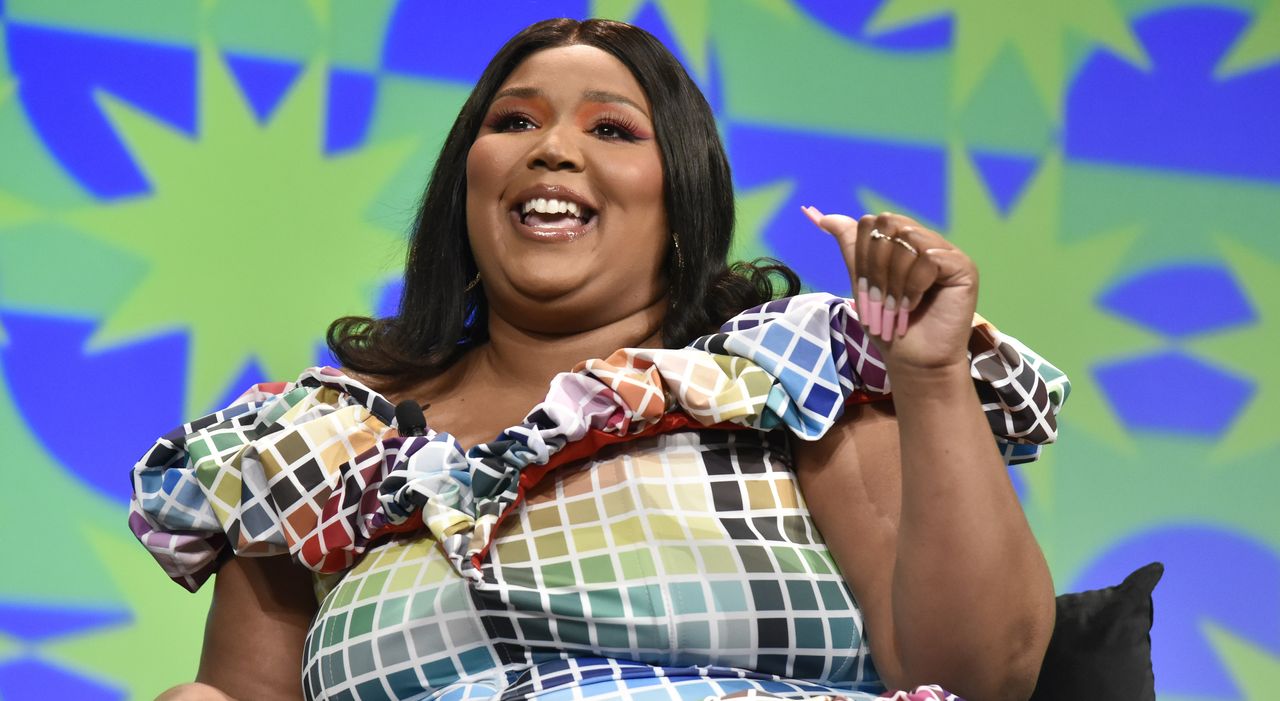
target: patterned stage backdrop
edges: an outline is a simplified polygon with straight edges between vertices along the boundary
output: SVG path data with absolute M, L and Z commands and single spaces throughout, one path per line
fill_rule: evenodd
M 321 339 L 327 322 L 340 314 L 393 311 L 405 230 L 441 139 L 487 57 L 527 22 L 551 16 L 605 16 L 640 23 L 673 48 L 702 86 L 716 111 L 735 171 L 740 217 L 738 256 L 775 255 L 795 266 L 810 288 L 849 293 L 834 244 L 804 220 L 799 204 L 855 214 L 886 209 L 912 214 L 962 245 L 982 266 L 982 313 L 1065 369 L 1075 381 L 1058 445 L 1012 474 L 1062 592 L 1107 585 L 1152 559 L 1167 563 L 1167 575 L 1157 590 L 1153 650 L 1159 695 L 1168 701 L 1270 699 L 1280 685 L 1280 366 L 1273 353 L 1280 336 L 1280 5 L 1278 0 L 594 0 L 469 2 L 413 0 L 0 0 L 0 419 L 4 561 L 0 568 L 0 698 L 144 699 L 194 674 L 209 591 L 192 596 L 168 580 L 126 530 L 127 469 L 159 432 L 222 404 L 258 379 L 293 379 L 303 367 L 328 361 Z

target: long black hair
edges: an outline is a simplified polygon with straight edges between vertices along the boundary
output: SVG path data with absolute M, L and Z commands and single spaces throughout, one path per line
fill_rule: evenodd
M 553 19 L 530 25 L 506 43 L 489 63 L 462 108 L 443 145 L 416 216 L 409 249 L 398 315 L 380 319 L 350 316 L 334 320 L 327 332 L 328 347 L 347 369 L 384 378 L 391 385 L 423 378 L 444 370 L 469 349 L 488 340 L 487 304 L 482 285 L 465 289 L 478 272 L 468 241 L 466 218 L 466 161 L 493 96 L 513 70 L 531 54 L 545 49 L 585 44 L 608 52 L 626 65 L 650 100 L 662 161 L 667 222 L 679 239 L 679 262 L 673 245 L 663 266 L 671 289 L 662 331 L 665 347 L 681 347 L 700 335 L 714 332 L 723 321 L 744 310 L 774 298 L 798 293 L 799 277 L 783 264 L 766 259 L 729 265 L 726 260 L 734 226 L 734 202 L 730 169 L 709 104 L 680 63 L 662 43 L 640 27 L 608 20 Z

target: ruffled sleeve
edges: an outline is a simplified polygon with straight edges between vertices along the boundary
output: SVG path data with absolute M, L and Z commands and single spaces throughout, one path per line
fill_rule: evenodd
M 397 532 L 424 532 L 435 538 L 459 574 L 477 579 L 492 536 L 504 515 L 552 468 L 590 456 L 603 445 L 700 425 L 743 430 L 785 430 L 802 439 L 815 440 L 831 429 L 849 404 L 886 397 L 891 388 L 883 363 L 864 333 L 849 301 L 820 293 L 775 301 L 744 313 L 684 349 L 623 349 L 604 359 L 589 360 L 554 378 L 547 395 L 520 424 L 467 451 L 448 433 L 401 437 L 390 402 L 375 392 L 332 368 L 312 368 L 294 382 L 255 386 L 229 408 L 187 424 L 160 438 L 134 467 L 130 526 L 173 579 L 194 592 L 228 555 L 288 555 L 318 574 L 348 569 L 373 541 Z M 1062 372 L 978 318 L 969 347 L 971 372 L 995 438 L 1010 463 L 1029 460 L 1056 437 L 1056 415 L 1070 388 Z
M 354 459 L 377 452 L 370 450 L 388 439 L 393 408 L 386 400 L 354 380 L 331 368 L 315 368 L 304 373 L 296 382 L 258 384 L 248 390 L 228 408 L 187 423 L 158 439 L 132 470 L 133 494 L 129 519 L 131 529 L 171 578 L 194 592 L 216 570 L 222 559 L 233 553 L 261 556 L 287 554 L 318 561 L 317 571 L 334 571 L 350 565 L 353 553 L 343 551 L 342 542 L 354 540 L 347 530 L 359 520 L 345 520 L 340 512 L 358 510 L 369 505 L 330 502 L 333 495 L 340 492 L 343 502 L 360 501 L 364 491 L 357 483 L 362 474 L 377 473 L 377 468 Z M 329 541 L 337 548 L 318 547 Z
M 693 345 L 714 353 L 725 353 L 752 361 L 776 380 L 781 392 L 773 412 L 801 439 L 815 439 L 825 435 L 850 401 L 891 394 L 891 384 L 883 360 L 860 324 L 852 301 L 821 292 L 773 301 L 737 315 L 723 326 L 720 333 L 698 339 Z M 1071 389 L 1065 374 L 1012 337 L 1003 334 L 984 318 L 975 315 L 968 351 L 970 372 L 996 441 L 1009 465 L 1036 460 L 1041 446 L 1057 439 L 1057 416 Z

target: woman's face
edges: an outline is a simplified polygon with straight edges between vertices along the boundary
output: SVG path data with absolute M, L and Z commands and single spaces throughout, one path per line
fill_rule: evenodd
M 560 333 L 588 330 L 649 306 L 666 294 L 661 268 L 670 237 L 665 215 L 662 163 L 647 97 L 626 66 L 610 54 L 593 47 L 576 45 L 535 52 L 514 70 L 495 95 L 467 160 L 467 219 L 470 241 L 491 308 L 515 324 L 533 330 Z

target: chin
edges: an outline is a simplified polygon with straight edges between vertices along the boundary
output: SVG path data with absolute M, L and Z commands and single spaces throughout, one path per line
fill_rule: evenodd
M 531 266 L 525 270 L 513 271 L 508 278 L 508 284 L 519 297 L 545 304 L 558 301 L 568 302 L 582 294 L 592 278 L 585 266 L 580 270 L 574 270 L 579 266 L 567 265 L 562 258 L 543 265 Z

